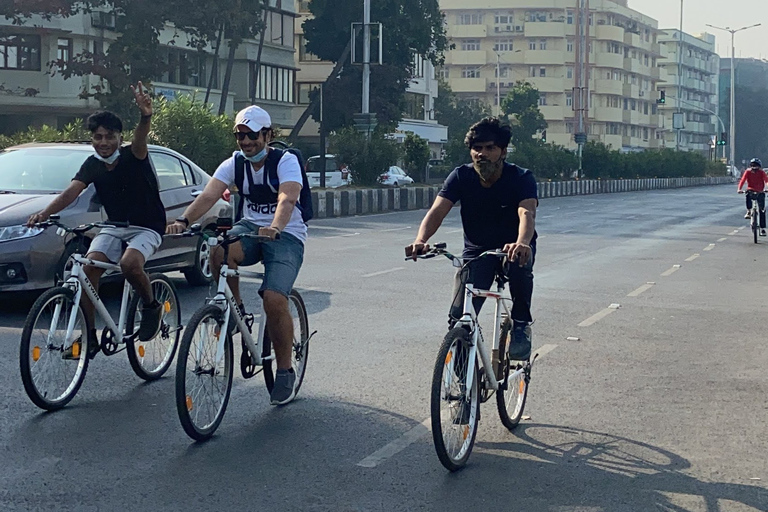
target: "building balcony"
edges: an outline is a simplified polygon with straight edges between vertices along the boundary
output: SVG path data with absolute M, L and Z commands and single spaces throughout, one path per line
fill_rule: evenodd
M 595 54 L 594 59 L 595 66 L 598 67 L 620 69 L 624 69 L 624 59 L 623 55 L 604 52 Z
M 566 60 L 566 52 L 554 50 L 527 50 L 523 52 L 524 58 L 524 63 L 528 65 L 563 65 Z
M 528 38 L 562 38 L 566 37 L 566 23 L 558 22 L 535 22 L 533 23 L 526 23 L 524 26 L 524 35 Z
M 485 93 L 486 87 L 486 78 L 450 78 L 450 85 L 452 90 L 457 93 L 479 93 L 477 94 Z
M 594 32 L 594 38 L 598 40 L 605 40 L 619 42 L 624 42 L 625 30 L 620 27 L 609 25 L 596 25 Z
M 452 25 L 448 27 L 448 34 L 449 38 L 484 38 L 488 36 L 488 27 L 485 25 Z
M 565 79 L 552 77 L 532 77 L 526 79 L 531 83 L 542 93 L 562 93 L 566 90 Z
M 624 43 L 629 46 L 636 48 L 643 48 L 647 45 L 643 40 L 640 34 L 637 34 L 632 32 L 626 31 L 624 37 Z
M 471 51 L 463 51 L 453 50 L 446 55 L 446 65 L 467 66 L 481 66 L 489 63 L 488 54 L 485 50 Z
M 546 120 L 550 121 L 561 121 L 565 118 L 566 114 L 566 109 L 570 113 L 572 107 L 567 107 L 560 105 L 546 105 L 538 107 Z
M 593 89 L 596 94 L 600 94 L 622 96 L 624 93 L 623 82 L 616 80 L 609 80 L 599 79 L 594 81 Z
M 623 123 L 623 110 L 617 108 L 601 107 L 597 107 L 593 109 L 593 119 L 600 122 Z

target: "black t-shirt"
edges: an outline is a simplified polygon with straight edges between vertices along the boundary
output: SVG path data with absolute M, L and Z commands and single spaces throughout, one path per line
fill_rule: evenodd
M 480 178 L 471 164 L 458 167 L 448 176 L 439 195 L 454 203 L 460 202 L 461 214 L 465 241 L 464 258 L 474 258 L 484 251 L 502 248 L 506 244 L 515 242 L 518 237 L 519 223 L 518 206 L 525 199 L 538 199 L 536 180 L 529 170 L 505 162 L 501 177 L 489 188 L 482 187 Z M 534 245 L 537 237 L 535 233 L 530 245 Z
M 131 151 L 131 145 L 120 147 L 120 156 L 114 169 L 108 170 L 105 163 L 91 155 L 83 164 L 73 180 L 78 180 L 88 185 L 93 183 L 101 203 L 104 207 L 110 221 L 127 222 L 131 225 L 148 228 L 157 232 L 162 236 L 165 232 L 166 220 L 165 209 L 160 197 L 157 179 L 148 157 L 143 160 L 138 160 Z

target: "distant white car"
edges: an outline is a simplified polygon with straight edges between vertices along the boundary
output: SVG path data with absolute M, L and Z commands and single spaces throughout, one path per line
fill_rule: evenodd
M 336 156 L 332 154 L 326 154 L 325 170 L 326 188 L 335 188 L 351 184 L 351 174 L 348 168 L 340 163 Z M 311 189 L 320 187 L 320 155 L 316 155 L 308 158 L 305 165 L 308 181 Z
M 403 169 L 397 166 L 390 166 L 388 172 L 380 175 L 378 181 L 383 185 L 392 186 L 396 187 L 409 185 L 414 183 L 414 180 L 409 176 L 406 173 Z

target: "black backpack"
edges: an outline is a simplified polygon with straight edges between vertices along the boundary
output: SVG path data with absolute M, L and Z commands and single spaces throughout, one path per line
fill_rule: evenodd
M 298 149 L 289 147 L 282 149 L 271 147 L 264 165 L 264 181 L 259 186 L 253 183 L 252 171 L 248 173 L 249 197 L 255 204 L 268 203 L 277 203 L 279 181 L 277 170 L 278 165 L 285 152 L 289 152 L 297 158 L 302 173 L 302 187 L 297 205 L 302 215 L 302 220 L 306 223 L 313 218 L 313 208 L 309 183 L 301 153 Z M 236 222 L 243 218 L 244 197 L 242 192 L 245 178 L 245 167 L 246 159 L 239 151 L 235 156 L 235 184 L 238 189 L 239 197 L 236 209 Z

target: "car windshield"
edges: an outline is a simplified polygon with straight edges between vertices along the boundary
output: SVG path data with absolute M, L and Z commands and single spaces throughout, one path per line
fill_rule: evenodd
M 86 151 L 55 147 L 31 147 L 0 151 L 0 190 L 5 192 L 26 193 L 56 193 L 65 189 L 90 153 Z

